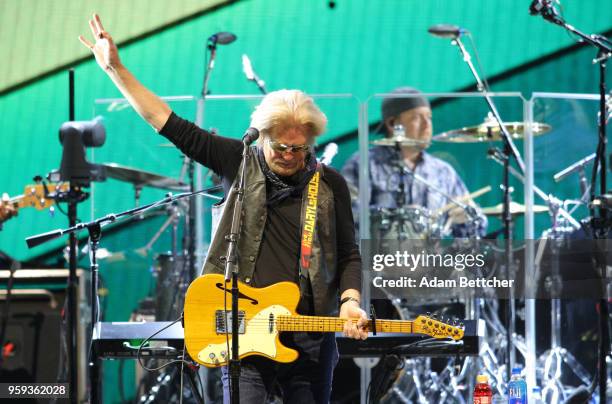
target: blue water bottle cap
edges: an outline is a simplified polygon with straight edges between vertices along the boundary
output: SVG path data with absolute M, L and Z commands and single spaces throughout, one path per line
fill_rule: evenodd
M 520 376 L 522 369 L 521 367 L 514 367 L 513 366 L 511 374 L 512 373 L 513 374 L 519 374 Z

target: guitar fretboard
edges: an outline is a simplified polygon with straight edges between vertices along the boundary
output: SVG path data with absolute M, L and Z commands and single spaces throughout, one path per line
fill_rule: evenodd
M 345 324 L 349 320 L 341 318 L 333 317 L 303 316 L 289 316 L 285 315 L 276 317 L 276 328 L 280 331 L 296 331 L 319 332 L 342 332 Z M 376 319 L 376 332 L 399 333 L 413 333 L 413 321 L 399 320 L 380 320 Z M 369 319 L 366 326 L 368 331 L 373 331 L 373 323 Z

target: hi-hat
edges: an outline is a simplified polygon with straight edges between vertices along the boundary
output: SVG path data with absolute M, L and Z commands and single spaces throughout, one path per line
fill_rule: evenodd
M 476 126 L 464 127 L 463 128 L 449 131 L 433 136 L 434 141 L 442 142 L 463 143 L 472 143 L 494 141 L 502 141 L 501 130 L 496 120 L 490 118 L 486 118 L 484 123 Z M 504 125 L 512 139 L 523 139 L 526 131 L 530 127 L 523 122 L 505 122 Z M 551 125 L 537 122 L 531 122 L 531 129 L 533 136 L 538 136 L 547 133 L 552 129 Z
M 174 179 L 142 170 L 124 166 L 114 163 L 107 163 L 102 165 L 104 166 L 108 177 L 131 183 L 137 188 L 141 188 L 145 186 L 181 192 L 189 190 L 189 185 Z
M 495 206 L 487 207 L 482 208 L 482 213 L 489 216 L 501 216 L 503 213 L 503 205 L 501 203 Z M 510 210 L 512 215 L 520 215 L 525 214 L 526 210 L 526 206 L 515 202 L 511 202 L 510 206 Z M 543 213 L 549 211 L 548 207 L 543 205 L 533 205 L 533 213 Z

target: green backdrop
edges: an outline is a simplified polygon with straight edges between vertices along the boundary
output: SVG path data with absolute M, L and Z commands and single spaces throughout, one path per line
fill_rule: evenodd
M 427 92 L 449 92 L 468 88 L 474 81 L 457 50 L 446 40 L 431 37 L 425 30 L 435 23 L 453 23 L 471 30 L 483 65 L 495 91 L 520 91 L 528 99 L 534 91 L 591 93 L 597 92 L 597 68 L 590 63 L 595 51 L 579 45 L 561 29 L 527 13 L 530 1 L 358 0 L 337 0 L 333 10 L 323 0 L 243 0 L 207 11 L 210 1 L 200 4 L 176 2 L 178 11 L 163 15 L 162 0 L 148 2 L 157 11 L 153 23 L 149 14 L 131 7 L 101 15 L 107 30 L 119 29 L 122 60 L 147 87 L 161 95 L 197 95 L 201 91 L 207 36 L 218 31 L 231 31 L 239 37 L 233 45 L 219 46 L 216 65 L 210 81 L 210 94 L 257 94 L 256 86 L 246 80 L 241 70 L 241 54 L 247 54 L 269 90 L 298 87 L 312 94 L 344 93 L 353 95 L 337 102 L 322 100 L 321 105 L 330 118 L 330 131 L 321 141 L 339 139 L 340 151 L 333 164 L 338 168 L 357 147 L 357 106 L 375 94 L 386 92 L 400 85 L 411 85 Z M 66 71 L 56 69 L 73 61 L 76 71 L 76 117 L 81 121 L 102 113 L 107 127 L 107 143 L 90 157 L 98 161 L 112 161 L 175 177 L 180 171 L 180 154 L 174 150 L 157 146 L 166 139 L 161 138 L 129 109 L 109 112 L 106 104 L 95 104 L 94 99 L 120 97 L 118 92 L 90 57 L 82 61 L 83 51 L 64 52 L 53 64 L 35 69 L 18 67 L 24 63 L 36 65 L 57 47 L 77 41 L 76 36 L 89 30 L 85 19 L 77 30 L 72 24 L 53 24 L 54 42 L 50 43 L 35 35 L 27 39 L 14 33 L 29 12 L 74 15 L 67 1 L 25 2 L 0 29 L 13 70 L 23 69 L 24 75 L 12 78 L 0 97 L 0 191 L 17 196 L 36 174 L 45 174 L 59 166 L 61 153 L 57 130 L 68 117 L 68 79 Z M 536 139 L 536 183 L 548 192 L 574 197 L 576 186 L 570 179 L 558 186 L 550 180 L 553 173 L 592 151 L 595 109 L 588 103 L 540 103 L 536 110 L 539 118 L 555 121 L 555 129 L 548 138 Z M 106 304 L 108 320 L 126 320 L 139 299 L 149 293 L 153 256 L 170 248 L 167 231 L 145 258 L 133 252 L 147 242 L 163 220 L 155 219 L 106 237 L 104 247 L 134 259 L 102 263 L 101 271 L 110 292 Z M 66 217 L 56 210 L 55 215 L 24 208 L 17 218 L 7 222 L 0 234 L 0 250 L 20 259 L 33 259 L 64 245 L 65 240 L 28 250 L 23 240 L 27 236 L 67 225 Z M 485 147 L 435 145 L 431 152 L 445 157 L 458 169 L 471 189 L 500 181 L 501 169 L 484 158 Z M 578 28 L 590 33 L 607 32 L 612 28 L 612 8 L 604 1 L 563 1 L 565 18 Z M 133 206 L 132 187 L 112 179 L 95 187 L 95 212 L 89 201 L 79 206 L 81 220 Z M 206 126 L 219 128 L 224 135 L 239 136 L 248 125 L 248 112 L 255 102 L 232 103 L 215 100 L 206 105 Z M 487 108 L 474 102 L 439 102 L 434 109 L 434 132 L 480 123 Z M 107 402 L 116 401 L 117 364 L 106 365 Z M 171 104 L 182 116 L 194 120 L 196 108 L 195 101 Z M 516 103 L 502 107 L 507 119 L 516 120 L 522 116 L 522 105 Z M 480 199 L 482 205 L 495 205 L 500 197 L 497 190 Z M 142 203 L 161 197 L 164 191 L 145 190 Z M 536 235 L 548 226 L 547 217 L 538 217 Z M 133 390 L 133 377 L 125 371 L 126 394 Z M 378 120 L 377 102 L 371 101 L 371 122 Z M 585 115 L 585 125 L 564 118 Z M 44 255 L 46 262 L 58 264 L 57 255 Z M 522 187 L 515 181 L 517 199 L 522 199 Z M 31 31 L 36 32 L 46 23 L 43 17 Z M 103 2 L 90 1 L 93 12 Z M 26 50 L 38 58 L 23 59 Z

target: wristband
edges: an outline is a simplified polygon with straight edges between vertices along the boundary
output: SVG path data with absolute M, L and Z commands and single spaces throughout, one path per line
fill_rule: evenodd
M 346 297 L 340 300 L 339 305 L 340 306 L 341 306 L 345 303 L 351 301 L 356 301 L 359 306 L 360 302 L 357 298 L 350 296 Z

